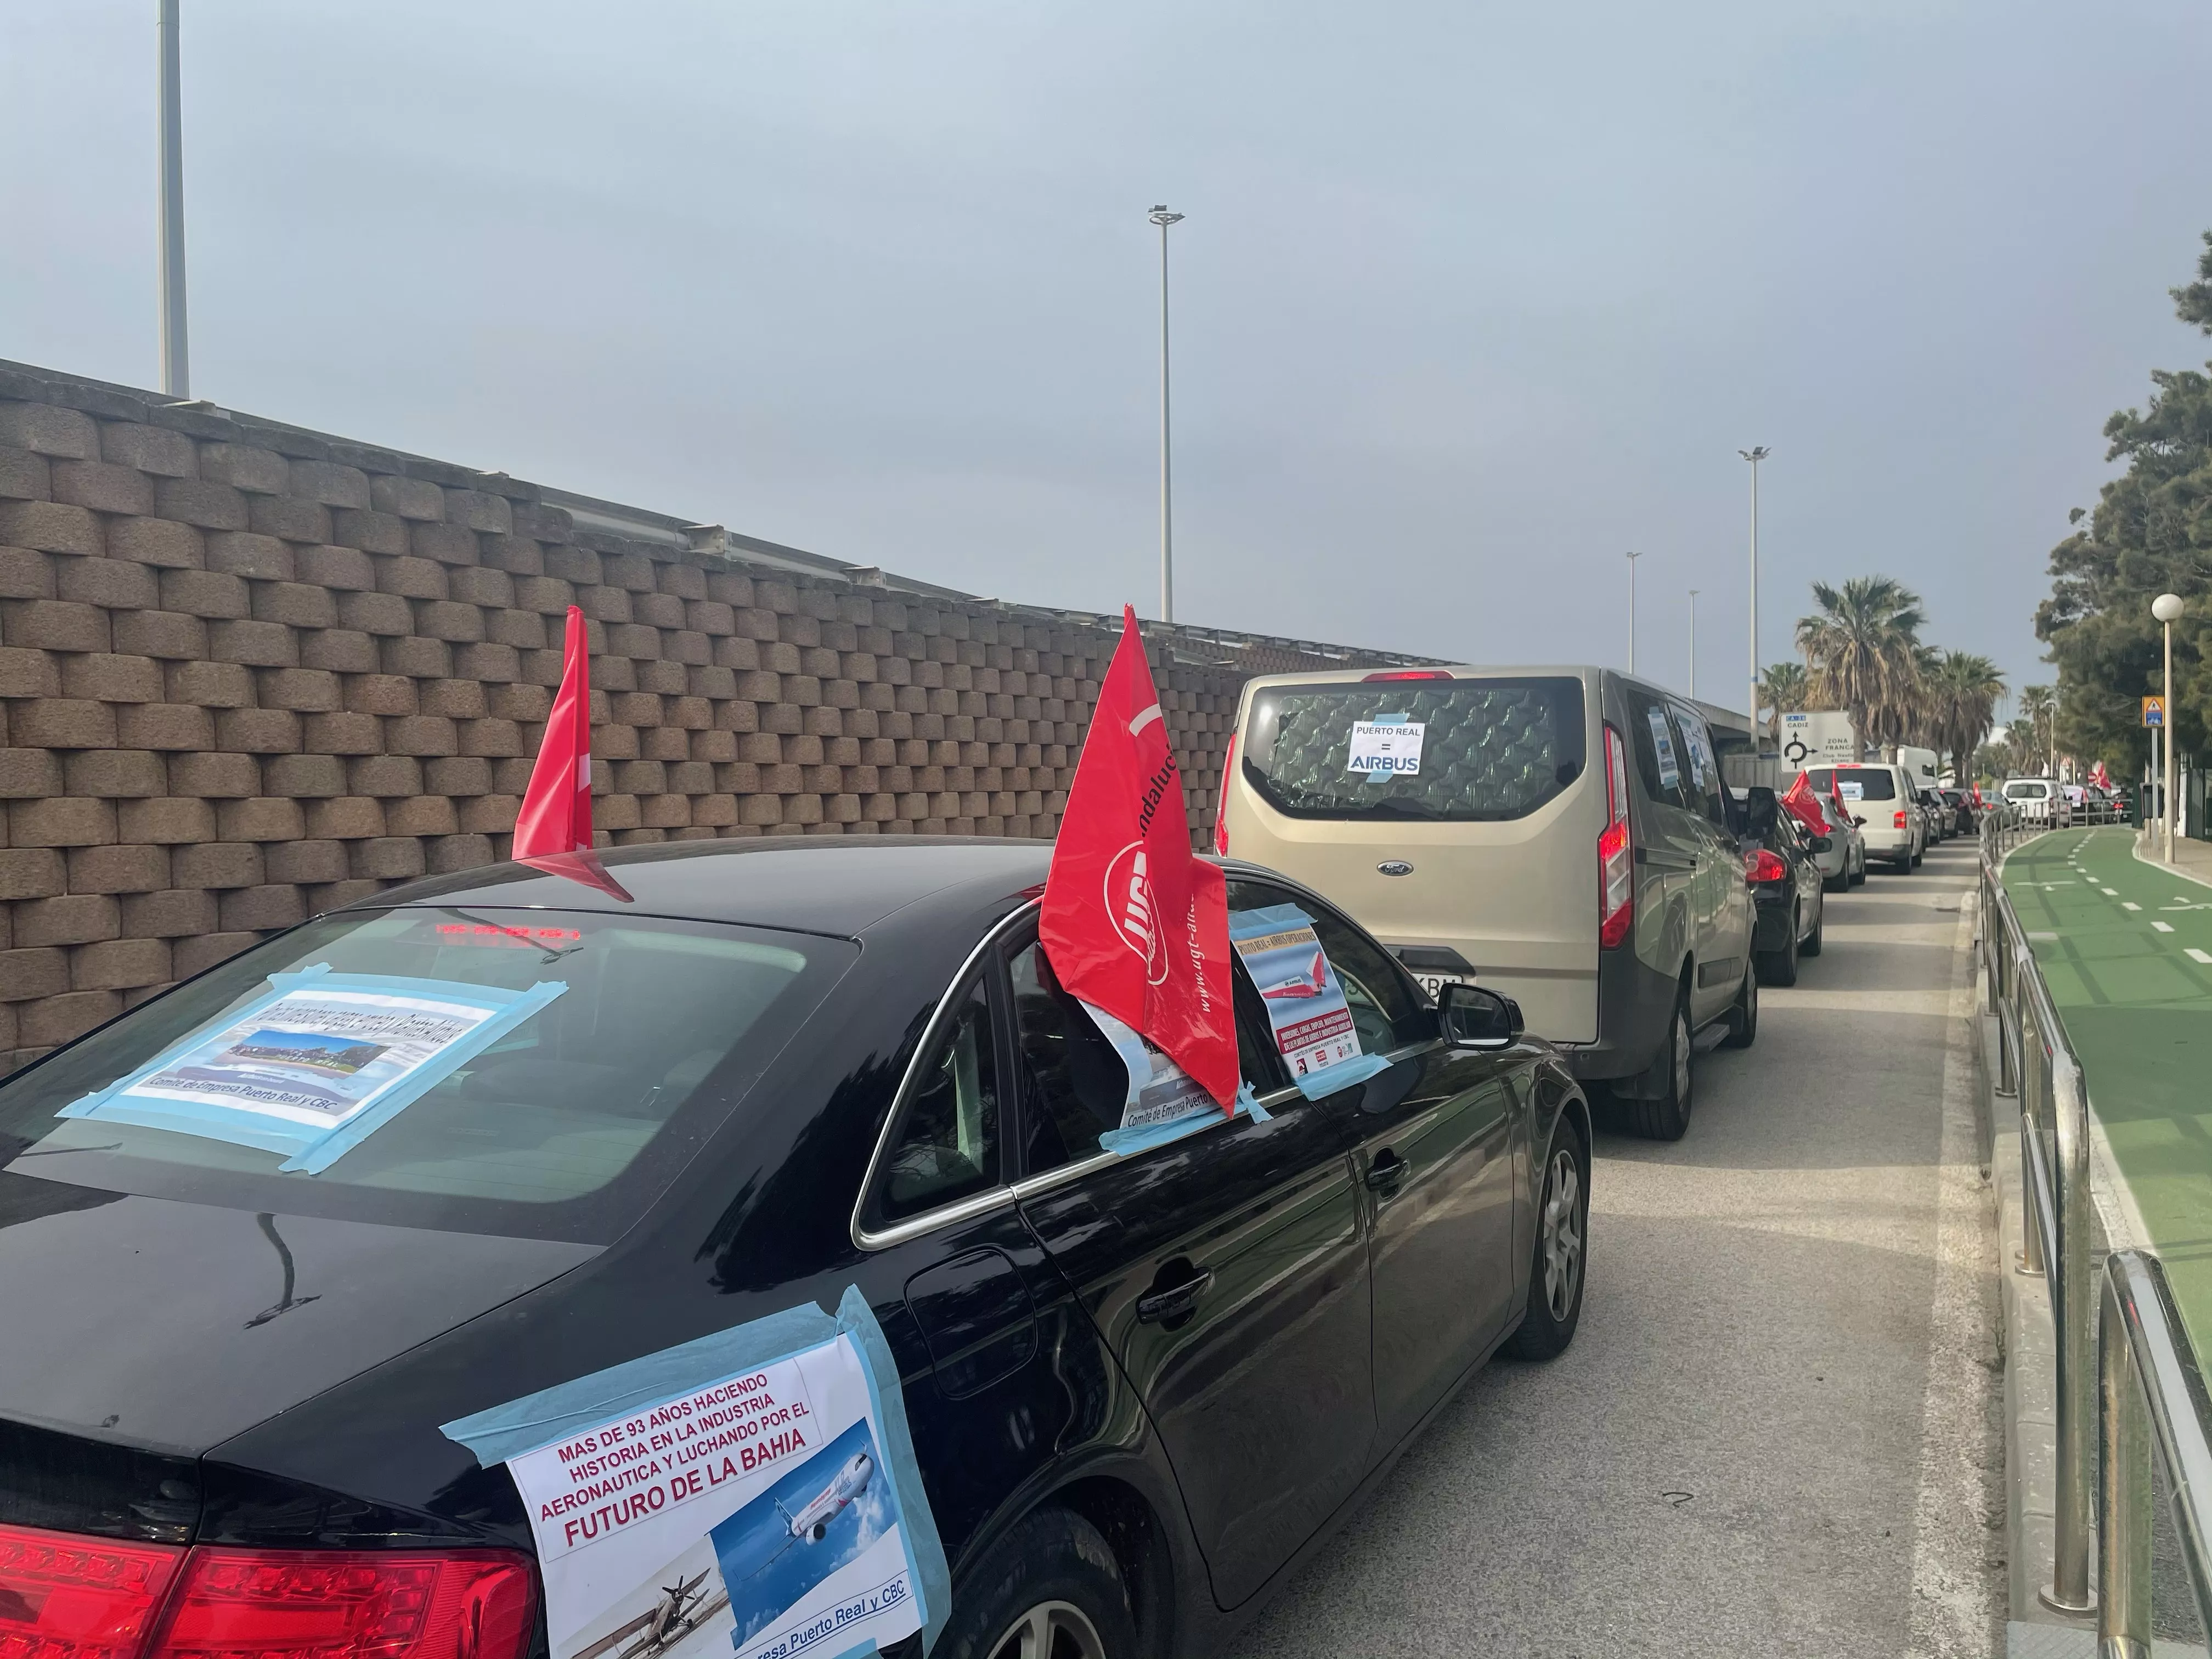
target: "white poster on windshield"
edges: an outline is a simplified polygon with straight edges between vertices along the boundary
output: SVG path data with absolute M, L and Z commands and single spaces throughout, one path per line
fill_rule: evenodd
M 611 1419 L 507 1463 L 529 1510 L 544 1584 L 550 1659 L 789 1659 L 799 1654 L 843 1655 L 870 1642 L 882 1648 L 921 1628 L 915 1569 L 865 1367 L 850 1334 Z
M 1346 771 L 1365 775 L 1370 781 L 1380 781 L 1393 776 L 1412 776 L 1419 775 L 1426 722 L 1412 720 L 1407 715 L 1395 713 L 1352 723 Z

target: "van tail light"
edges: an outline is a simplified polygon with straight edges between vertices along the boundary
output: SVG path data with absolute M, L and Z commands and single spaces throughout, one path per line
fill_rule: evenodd
M 181 1547 L 120 1541 L 0 1524 L 0 1652 L 11 1659 L 134 1659 L 140 1652 L 185 1552 Z
M 1224 755 L 1212 837 L 1213 850 L 1217 855 L 1227 857 L 1230 848 L 1226 816 L 1237 757 L 1237 736 L 1232 732 Z
M 1893 816 L 1893 827 L 1900 830 L 1907 827 L 1907 813 L 1902 810 L 1898 810 Z
M 535 1620 L 535 1585 L 528 1558 L 514 1552 L 262 1551 L 200 1547 L 190 1550 L 0 1526 L 0 1654 L 6 1659 L 521 1659 L 529 1648 Z
M 1747 882 L 1755 884 L 1783 881 L 1788 878 L 1788 868 L 1784 860 L 1770 849 L 1758 848 L 1743 854 Z
M 1362 683 L 1427 680 L 1449 680 L 1453 677 L 1448 671 L 1438 669 L 1414 669 L 1409 670 L 1382 671 L 1368 673 L 1362 677 Z
M 1626 768 L 1624 747 L 1619 732 L 1608 724 L 1603 728 L 1607 823 L 1598 841 L 1600 891 L 1600 945 L 1604 949 L 1617 948 L 1627 939 L 1634 921 L 1633 842 L 1628 813 Z

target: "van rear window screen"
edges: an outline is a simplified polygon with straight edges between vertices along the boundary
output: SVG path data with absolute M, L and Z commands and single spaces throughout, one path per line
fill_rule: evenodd
M 1869 800 L 1886 800 L 1896 798 L 1894 775 L 1883 768 L 1838 768 L 1836 775 L 1838 782 L 1849 798 Z M 1856 795 L 1850 793 L 1854 784 L 1858 787 Z
M 1564 678 L 1281 686 L 1256 694 L 1241 748 L 1245 775 L 1271 806 L 1288 816 L 1313 818 L 1414 818 L 1462 822 L 1511 820 L 1527 816 L 1553 799 L 1582 774 L 1585 762 L 1583 690 L 1580 680 Z M 1386 720 L 1421 730 L 1418 772 L 1349 769 L 1356 730 Z

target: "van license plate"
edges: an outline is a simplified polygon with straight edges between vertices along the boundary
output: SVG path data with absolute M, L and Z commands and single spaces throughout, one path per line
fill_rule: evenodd
M 1415 976 L 1423 989 L 1433 1001 L 1438 998 L 1442 988 L 1445 984 L 1469 982 L 1467 975 L 1455 974 L 1428 973 L 1417 973 Z

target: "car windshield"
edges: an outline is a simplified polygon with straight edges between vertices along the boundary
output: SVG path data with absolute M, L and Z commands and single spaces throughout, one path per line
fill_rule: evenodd
M 607 1242 L 629 1225 L 729 1109 L 859 951 L 850 941 L 711 923 L 584 913 L 429 906 L 325 915 L 231 959 L 0 1085 L 0 1188 L 25 1178 L 246 1208 L 516 1236 Z
M 1411 818 L 1460 822 L 1524 818 L 1558 796 L 1582 774 L 1585 760 L 1583 686 L 1576 678 L 1510 678 L 1276 686 L 1255 696 L 1243 744 L 1243 773 L 1270 805 L 1288 816 L 1313 818 Z
M 1896 798 L 1894 775 L 1885 768 L 1844 766 L 1832 769 L 1811 769 L 1813 786 L 1817 792 L 1826 793 L 1832 785 L 1844 800 L 1886 800 Z

